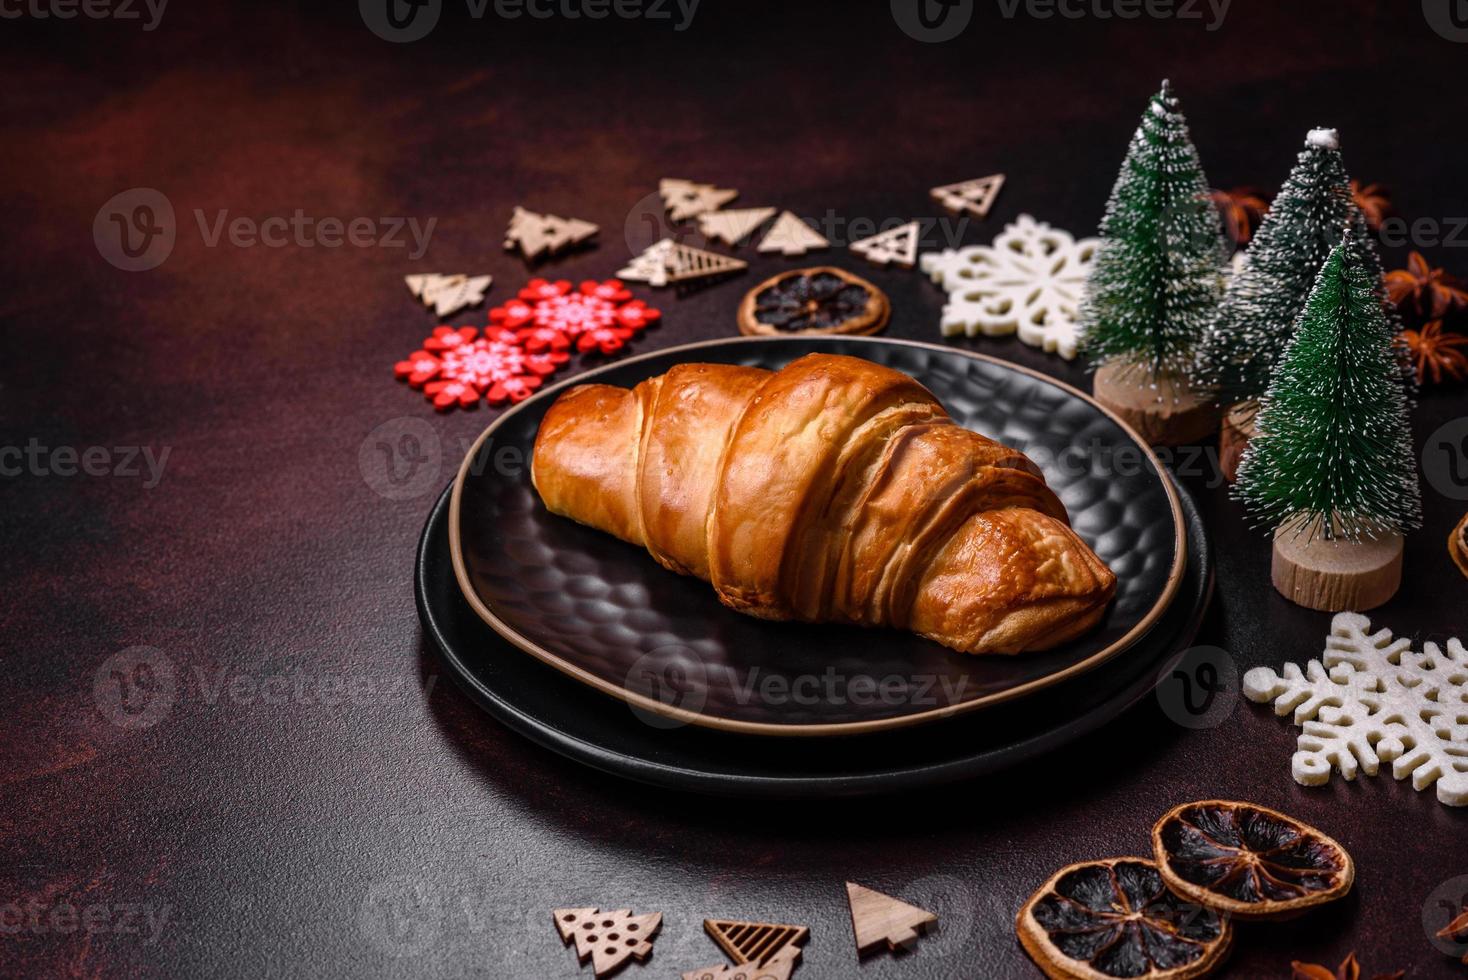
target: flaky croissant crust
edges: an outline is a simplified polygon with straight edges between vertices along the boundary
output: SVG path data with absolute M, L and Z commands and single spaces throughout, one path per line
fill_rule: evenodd
M 845 355 L 810 354 L 776 372 L 723 364 L 683 364 L 629 389 L 600 385 L 572 387 L 549 408 L 536 438 L 531 478 L 547 509 L 641 546 L 670 570 L 708 580 L 726 606 L 761 618 L 904 628 L 968 653 L 1010 653 L 1054 647 L 1094 627 L 1115 592 L 1115 576 L 1069 527 L 1065 508 L 1024 454 L 956 425 L 926 388 L 898 371 Z

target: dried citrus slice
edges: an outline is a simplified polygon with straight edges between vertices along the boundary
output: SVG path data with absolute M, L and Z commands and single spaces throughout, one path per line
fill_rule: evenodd
M 887 296 L 872 283 L 843 269 L 828 266 L 785 271 L 766 280 L 747 293 L 737 311 L 737 321 L 741 332 L 748 335 L 847 334 L 867 335 L 879 332 L 888 325 L 891 309 Z
M 1319 831 L 1284 814 L 1253 804 L 1211 799 L 1178 806 L 1164 815 L 1153 828 L 1154 854 L 1167 885 L 1182 896 L 1241 917 L 1268 918 L 1284 916 L 1339 898 L 1351 889 L 1355 870 L 1350 856 L 1339 843 Z
M 1464 575 L 1468 577 L 1468 514 L 1465 515 L 1449 535 L 1448 546 L 1449 553 L 1453 561 Z
M 1016 923 L 1019 940 L 1028 954 L 1051 980 L 1110 980 L 1114 978 L 1141 978 L 1145 980 L 1189 980 L 1211 973 L 1227 954 L 1233 936 L 1227 914 L 1184 900 L 1168 890 L 1154 861 L 1142 858 L 1124 857 L 1077 863 L 1057 871 L 1022 907 Z

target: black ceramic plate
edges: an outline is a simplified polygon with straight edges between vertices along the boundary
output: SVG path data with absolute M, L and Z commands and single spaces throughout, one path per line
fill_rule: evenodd
M 1185 491 L 1181 496 L 1188 533 L 1188 560 L 1177 599 L 1146 637 L 1122 657 L 1016 703 L 922 727 L 835 739 L 759 739 L 671 722 L 605 696 L 516 649 L 485 624 L 459 593 L 449 554 L 448 490 L 429 516 L 418 550 L 414 590 L 425 631 L 453 678 L 472 700 L 509 728 L 555 752 L 602 771 L 664 788 L 729 796 L 788 799 L 897 792 L 979 776 L 1025 762 L 1093 732 L 1150 693 L 1192 641 L 1212 592 L 1212 554 L 1197 508 Z
M 633 357 L 574 379 L 629 387 L 678 363 L 702 360 L 777 368 L 813 350 L 854 355 L 903 371 L 931 389 L 958 423 L 1031 455 L 1067 508 L 1074 528 L 1118 576 L 1117 598 L 1096 630 L 1056 650 L 1013 656 L 968 657 L 904 631 L 762 621 L 722 607 L 707 583 L 665 571 L 641 549 L 547 512 L 530 484 L 528 461 L 541 417 L 565 385 L 543 392 L 497 418 L 470 451 L 455 482 L 450 507 L 451 544 L 457 578 L 470 606 L 510 642 L 584 683 L 672 719 L 725 730 L 768 735 L 848 734 L 929 722 L 1032 693 L 1100 665 L 1135 644 L 1165 611 L 1179 584 L 1187 552 L 1177 496 L 1150 451 L 1128 428 L 1080 392 L 1037 372 L 952 348 L 874 338 L 730 338 Z

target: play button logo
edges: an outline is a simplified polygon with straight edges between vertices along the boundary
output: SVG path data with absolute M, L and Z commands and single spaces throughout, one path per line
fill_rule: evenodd
M 393 43 L 407 43 L 419 40 L 428 35 L 437 24 L 442 8 L 442 0 L 359 0 L 359 11 L 366 26 L 380 38 Z
M 891 0 L 891 9 L 894 20 L 903 31 L 915 40 L 927 43 L 936 43 L 951 40 L 963 32 L 969 23 L 973 13 L 973 0 Z

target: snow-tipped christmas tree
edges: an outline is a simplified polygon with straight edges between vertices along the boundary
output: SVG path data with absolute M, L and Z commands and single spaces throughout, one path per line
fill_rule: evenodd
M 1391 300 L 1386 287 L 1384 268 L 1371 228 L 1364 212 L 1352 202 L 1349 211 L 1349 232 L 1346 242 L 1363 265 L 1381 304 L 1390 334 L 1395 338 L 1402 332 L 1404 326 L 1399 309 Z M 1397 347 L 1402 363 L 1402 370 L 1410 401 L 1416 392 L 1415 370 L 1405 353 L 1405 349 L 1399 343 Z
M 1350 245 L 1365 266 L 1394 335 L 1402 329 L 1399 314 L 1387 298 L 1382 278 L 1382 263 L 1364 214 L 1353 201 L 1335 129 L 1314 129 L 1307 135 L 1306 145 L 1251 242 L 1243 271 L 1231 280 L 1200 348 L 1195 373 L 1196 382 L 1214 390 L 1220 404 L 1244 403 L 1252 416 L 1252 405 L 1264 393 L 1327 255 L 1340 241 L 1341 228 L 1351 224 Z
M 1261 403 L 1256 434 L 1242 458 L 1236 492 L 1270 528 L 1300 528 L 1329 540 L 1359 541 L 1385 535 L 1399 535 L 1420 525 L 1420 493 L 1411 443 L 1406 398 L 1390 325 L 1380 300 L 1380 274 L 1374 272 L 1354 222 L 1323 265 Z
M 1101 223 L 1102 244 L 1083 299 L 1080 320 L 1084 347 L 1094 364 L 1114 363 L 1143 368 L 1152 376 L 1183 374 L 1191 368 L 1196 347 L 1213 315 L 1223 287 L 1222 270 L 1229 254 L 1218 213 L 1209 195 L 1208 184 L 1182 112 L 1167 80 L 1152 100 L 1131 143 Z
M 1275 366 L 1312 291 L 1324 261 L 1338 244 L 1352 208 L 1349 184 L 1335 129 L 1312 129 L 1291 173 L 1272 203 L 1249 246 L 1244 269 L 1231 279 L 1198 353 L 1196 380 L 1214 391 L 1221 405 L 1254 401 L 1264 394 Z

